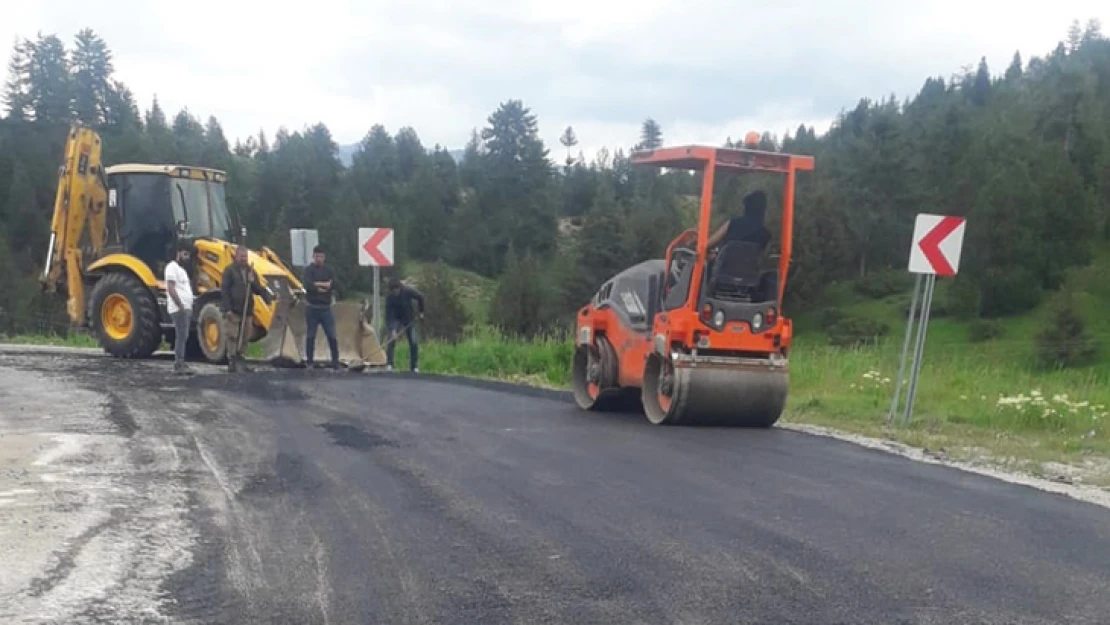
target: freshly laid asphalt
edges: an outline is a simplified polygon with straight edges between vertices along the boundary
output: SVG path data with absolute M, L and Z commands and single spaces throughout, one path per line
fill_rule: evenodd
M 52 547 L 71 564 L 42 571 L 0 598 L 0 618 L 36 623 L 35 601 L 72 606 L 64 622 L 276 623 L 884 623 L 1110 623 L 1110 510 L 1059 495 L 820 437 L 784 430 L 654 427 L 638 414 L 581 413 L 564 394 L 414 376 L 265 370 L 231 376 L 212 366 L 190 379 L 173 378 L 167 361 L 126 362 L 89 354 L 0 352 L 0 372 L 65 385 L 106 398 L 96 418 L 131 452 L 133 470 L 114 478 L 118 493 L 154 478 L 184 494 L 165 508 L 188 525 L 157 540 L 180 540 L 188 553 L 166 560 L 158 593 L 148 593 L 125 575 L 101 594 L 132 591 L 135 601 L 53 596 L 85 564 L 70 542 Z M 19 412 L 40 410 L 47 432 L 71 432 L 81 424 L 49 425 L 52 398 L 28 382 Z M 172 451 L 174 469 L 151 476 L 139 451 L 157 442 Z M 120 523 L 142 515 L 143 498 L 118 502 Z M 0 504 L 0 540 L 15 540 Z M 26 490 L 51 487 L 26 476 L 16 485 Z M 135 547 L 136 563 L 161 552 Z M 0 416 L 1 455 L 9 421 Z M 5 613 L 5 598 L 21 612 Z

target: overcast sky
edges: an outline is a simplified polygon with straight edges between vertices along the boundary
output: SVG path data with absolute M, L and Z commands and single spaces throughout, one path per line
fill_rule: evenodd
M 804 121 L 823 131 L 841 109 L 853 106 L 860 97 L 915 94 L 927 75 L 948 76 L 986 56 L 993 73 L 1003 72 L 1016 49 L 1026 58 L 1047 54 L 1065 35 L 1071 20 L 1097 17 L 1110 29 L 1110 1 L 1056 0 L 1018 8 L 1013 2 L 915 0 L 902 6 L 891 1 L 755 2 L 737 0 L 415 0 L 409 9 L 401 0 L 318 0 L 304 1 L 192 0 L 182 3 L 141 0 L 104 0 L 93 4 L 71 0 L 0 0 L 0 60 L 5 68 L 14 38 L 54 32 L 70 45 L 73 35 L 86 25 L 102 35 L 115 55 L 116 75 L 134 91 L 144 112 L 155 94 L 169 117 L 186 106 L 203 120 L 215 114 L 231 140 L 264 129 L 271 138 L 280 125 L 293 130 L 322 120 L 340 144 L 357 142 L 375 122 L 392 131 L 413 125 L 424 143 L 460 148 L 500 101 L 518 97 L 538 115 L 541 133 L 556 158 L 564 153 L 557 140 L 564 127 L 573 125 L 587 154 L 601 146 L 628 146 L 636 141 L 640 122 L 649 115 L 661 123 L 667 143 L 719 142 L 752 129 L 780 134 Z

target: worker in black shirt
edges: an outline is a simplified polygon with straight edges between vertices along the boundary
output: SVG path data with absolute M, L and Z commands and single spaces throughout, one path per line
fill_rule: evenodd
M 318 326 L 322 326 L 328 342 L 331 358 L 330 368 L 338 369 L 338 346 L 336 336 L 335 320 L 332 308 L 333 302 L 333 295 L 336 285 L 334 273 L 330 267 L 325 265 L 325 254 L 323 248 L 318 245 L 313 249 L 313 262 L 305 268 L 302 281 L 306 292 L 306 342 L 305 349 L 307 366 L 312 368 L 314 361 L 314 350 L 317 330 Z
M 385 313 L 387 332 L 391 338 L 387 348 L 387 366 L 389 370 L 393 369 L 395 342 L 402 330 L 406 333 L 410 349 L 410 367 L 413 372 L 418 372 L 418 347 L 413 326 L 414 321 L 413 300 L 417 301 L 419 318 L 423 319 L 425 310 L 425 303 L 424 296 L 414 288 L 402 284 L 399 279 L 393 278 L 390 282 L 385 307 Z

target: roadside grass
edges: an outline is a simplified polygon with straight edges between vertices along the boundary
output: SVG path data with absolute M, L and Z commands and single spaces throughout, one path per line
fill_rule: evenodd
M 1106 428 L 1110 415 L 1110 375 L 1102 366 L 1085 369 L 1042 372 L 1024 364 L 1027 360 L 1015 358 L 1012 346 L 996 346 L 995 350 L 939 343 L 927 345 L 920 375 L 912 420 L 907 428 L 899 425 L 905 402 L 906 386 L 893 425 L 887 423 L 898 370 L 901 340 L 891 340 L 878 345 L 851 349 L 831 347 L 810 336 L 795 341 L 791 362 L 791 395 L 784 421 L 821 425 L 873 437 L 890 439 L 935 452 L 951 459 L 986 463 L 1026 471 L 1045 477 L 1080 477 L 1084 482 L 1110 486 L 1110 440 Z M 1072 465 L 1071 470 L 1056 463 Z
M 418 346 L 420 356 L 419 365 L 422 372 L 503 380 L 556 389 L 569 388 L 573 345 L 570 341 L 552 337 L 541 337 L 530 342 L 505 336 L 495 329 L 482 326 L 470 326 L 463 340 L 453 344 L 436 341 L 421 342 Z M 409 347 L 403 336 L 396 344 L 394 359 L 395 369 L 407 369 L 409 362 Z
M 43 334 L 39 335 L 27 334 L 19 334 L 7 335 L 0 332 L 0 343 L 30 345 L 57 346 L 79 348 L 99 348 L 99 345 L 94 337 L 85 333 L 75 332 L 67 335 L 59 334 Z

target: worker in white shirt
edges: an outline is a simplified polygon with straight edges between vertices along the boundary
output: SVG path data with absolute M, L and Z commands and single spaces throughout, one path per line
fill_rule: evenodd
M 164 271 L 164 279 L 168 296 L 167 311 L 172 318 L 175 326 L 174 373 L 180 375 L 189 375 L 193 373 L 185 363 L 185 351 L 190 329 L 190 323 L 194 298 L 189 277 L 183 265 L 189 262 L 191 250 L 186 242 L 178 242 L 175 259 L 167 264 Z

